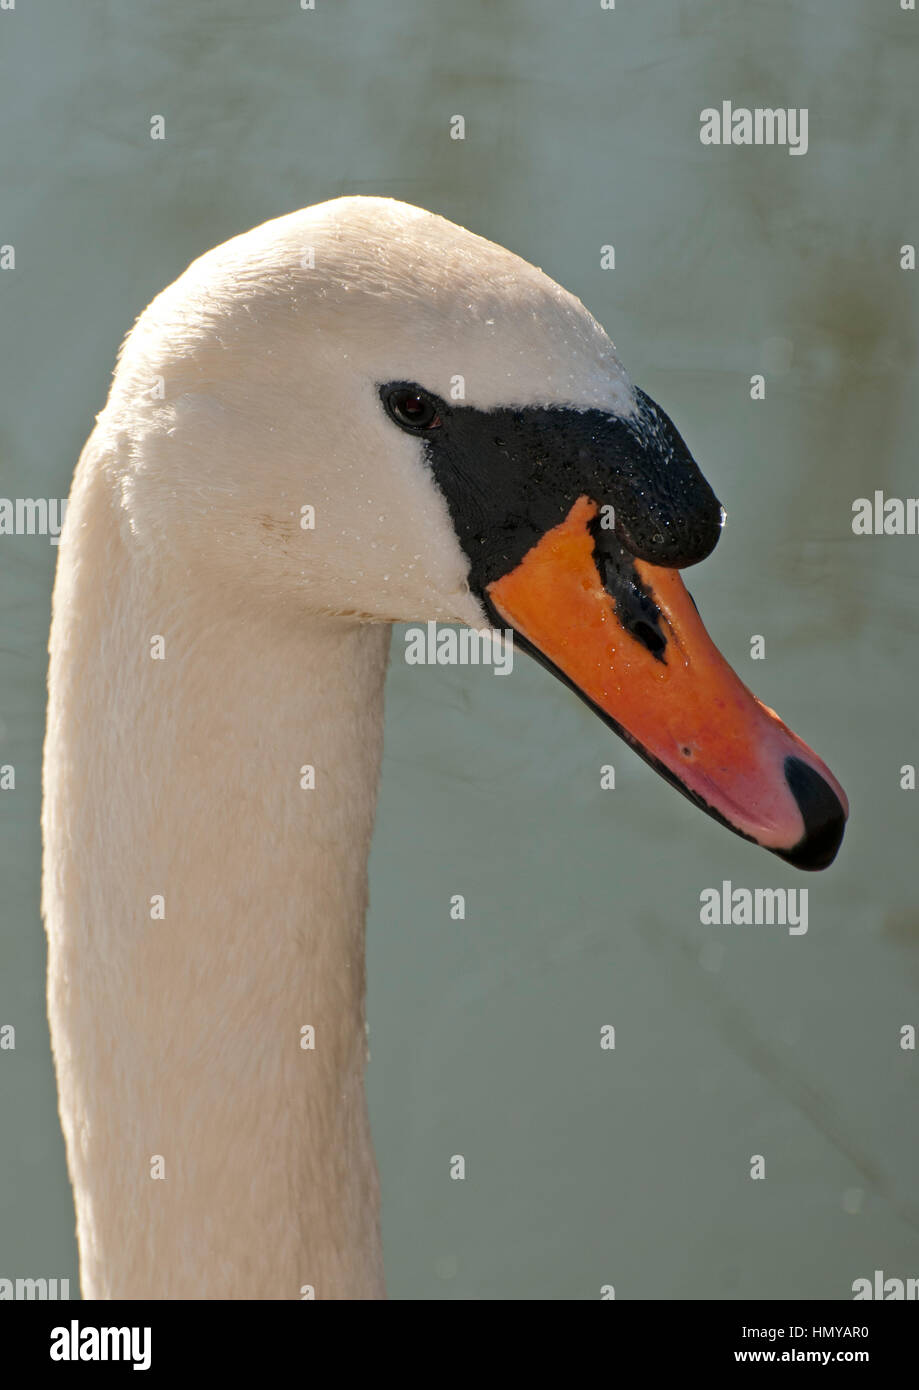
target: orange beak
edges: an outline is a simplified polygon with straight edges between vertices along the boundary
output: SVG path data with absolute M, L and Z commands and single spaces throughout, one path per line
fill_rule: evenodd
M 486 586 L 492 608 L 540 659 L 564 679 L 654 767 L 699 806 L 734 831 L 806 870 L 829 866 L 839 847 L 848 810 L 845 793 L 823 762 L 747 689 L 713 644 L 677 571 L 631 560 L 645 607 L 654 615 L 653 629 L 629 619 L 626 602 L 605 586 L 597 560 L 595 535 L 591 528 L 598 511 L 597 503 L 582 495 L 563 522 L 544 534 L 512 571 Z

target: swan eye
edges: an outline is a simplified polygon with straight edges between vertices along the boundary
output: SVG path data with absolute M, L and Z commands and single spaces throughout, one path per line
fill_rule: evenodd
M 427 432 L 442 425 L 438 403 L 419 388 L 399 386 L 382 393 L 385 406 L 392 419 L 403 428 L 418 433 Z

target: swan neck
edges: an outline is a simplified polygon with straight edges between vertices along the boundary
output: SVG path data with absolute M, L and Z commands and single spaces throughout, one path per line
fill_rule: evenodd
M 77 1209 L 84 1297 L 227 1298 L 376 1297 L 382 1293 L 378 1184 L 363 1092 L 366 1055 L 364 954 L 367 866 L 381 750 L 383 685 L 389 628 L 221 606 L 219 588 L 201 591 L 130 555 L 113 505 L 81 495 L 78 482 L 61 551 L 51 646 L 49 724 L 45 766 L 45 912 L 49 941 L 49 1004 L 63 1122 Z

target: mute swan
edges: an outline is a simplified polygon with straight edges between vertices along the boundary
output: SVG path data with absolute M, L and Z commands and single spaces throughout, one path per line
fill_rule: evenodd
M 49 942 L 49 1008 L 62 1120 L 76 1205 L 83 1295 L 90 1298 L 382 1298 L 378 1181 L 365 1108 L 364 937 L 367 862 L 380 758 L 384 672 L 391 622 L 402 619 L 513 627 L 520 644 L 563 678 L 672 783 L 726 826 L 804 868 L 824 868 L 838 849 L 847 809 L 842 789 L 818 758 L 747 691 L 713 647 L 676 570 L 706 556 L 719 536 L 722 511 L 668 417 L 628 379 L 608 338 L 582 304 L 532 265 L 439 217 L 392 200 L 348 196 L 274 220 L 204 255 L 146 309 L 123 345 L 108 400 L 79 459 L 62 539 L 53 605 L 45 766 L 43 909 Z M 303 1026 L 315 1028 L 315 1050 L 300 1047 Z

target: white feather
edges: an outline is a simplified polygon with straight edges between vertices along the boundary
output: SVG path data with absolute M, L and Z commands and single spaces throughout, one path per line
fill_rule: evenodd
M 382 381 L 415 380 L 446 398 L 459 375 L 471 406 L 567 403 L 633 413 L 635 399 L 610 341 L 582 304 L 531 265 L 443 219 L 388 199 L 344 198 L 273 221 L 201 257 L 144 312 L 122 349 L 109 400 L 81 456 L 66 518 L 54 598 L 45 771 L 43 904 L 49 943 L 49 1006 L 62 1116 L 77 1213 L 84 1297 L 298 1298 L 307 1284 L 322 1298 L 383 1296 L 378 1186 L 364 1097 L 364 927 L 367 861 L 380 760 L 383 680 L 391 619 L 484 622 L 445 504 L 424 464 L 420 443 L 387 420 L 376 391 Z M 300 788 L 302 765 L 316 766 L 316 790 Z M 316 1028 L 315 1051 L 300 1049 L 302 1025 Z M 151 920 L 152 896 L 165 897 L 165 920 Z M 305 506 L 315 508 L 315 529 L 300 527 Z M 165 1179 L 150 1177 L 154 1155 L 164 1159 Z M 151 659 L 153 638 L 165 641 L 165 660 Z

